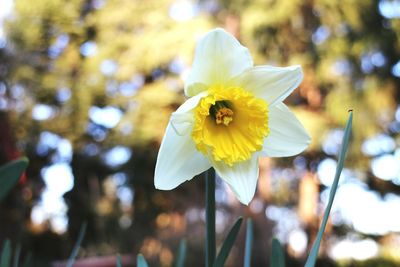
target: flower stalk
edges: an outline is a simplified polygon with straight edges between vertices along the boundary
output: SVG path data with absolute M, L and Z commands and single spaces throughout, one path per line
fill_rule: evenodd
M 215 260 L 216 254 L 215 226 L 215 172 L 213 168 L 211 168 L 205 172 L 206 196 L 206 204 L 205 202 L 206 208 L 206 250 L 205 257 L 206 267 L 212 267 Z

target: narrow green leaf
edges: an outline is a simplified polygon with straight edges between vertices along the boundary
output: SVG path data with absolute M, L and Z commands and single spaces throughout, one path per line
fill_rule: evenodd
M 278 239 L 274 238 L 272 240 L 272 251 L 270 259 L 270 267 L 285 267 L 285 257 L 283 249 Z
M 211 267 L 215 260 L 216 251 L 215 230 L 215 172 L 213 168 L 212 168 L 205 172 L 206 192 L 206 252 L 205 257 L 206 267 Z
M 28 267 L 32 266 L 32 254 L 33 253 L 29 252 L 25 259 L 23 264 L 22 267 Z
M 0 267 L 10 267 L 11 255 L 11 245 L 10 240 L 7 239 L 4 243 L 3 245 L 0 262 Z
M 227 238 L 225 240 L 217 257 L 214 263 L 213 267 L 223 267 L 225 262 L 236 239 L 238 233 L 240 229 L 243 219 L 241 216 L 235 223 L 228 234 Z
M 246 233 L 245 252 L 244 263 L 244 267 L 250 267 L 251 265 L 252 248 L 253 242 L 253 222 L 251 218 L 248 218 L 247 220 Z
M 118 267 L 122 267 L 122 262 L 121 255 L 119 254 L 117 254 L 116 259 L 116 266 Z
M 333 183 L 330 191 L 328 203 L 324 213 L 323 220 L 321 224 L 320 228 L 315 241 L 310 252 L 310 254 L 304 267 L 314 267 L 317 258 L 320 245 L 323 235 L 328 219 L 337 188 L 341 172 L 342 172 L 344 161 L 348 147 L 351 133 L 353 113 L 351 110 L 344 132 L 341 150 L 339 156 L 338 163 Z
M 148 267 L 148 265 L 143 255 L 142 254 L 138 254 L 137 257 L 137 267 Z
M 23 157 L 23 158 L 18 159 L 7 164 L 1 167 L 0 168 L 0 201 L 4 199 L 7 195 L 10 190 L 16 185 L 23 172 L 26 168 L 28 166 L 28 162 L 29 162 L 27 158 Z
M 185 260 L 186 256 L 187 246 L 186 247 L 186 242 L 183 238 L 180 242 L 178 251 L 177 255 L 177 259 L 175 267 L 184 267 Z
M 21 250 L 21 246 L 22 245 L 18 244 L 15 251 L 14 256 L 13 263 L 13 267 L 18 267 L 19 265 L 19 261 Z
M 72 252 L 68 261 L 66 267 L 72 267 L 78 254 L 80 247 L 86 232 L 87 224 L 88 223 L 84 222 L 81 227 L 78 236 L 78 238 Z

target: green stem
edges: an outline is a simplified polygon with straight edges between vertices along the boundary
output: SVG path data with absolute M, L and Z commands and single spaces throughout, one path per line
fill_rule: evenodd
M 216 254 L 215 228 L 215 172 L 212 168 L 207 171 L 205 176 L 206 180 L 206 252 L 205 257 L 206 267 L 212 267 L 215 260 Z
M 251 257 L 252 253 L 253 235 L 253 222 L 251 218 L 248 218 L 247 221 L 246 235 L 245 248 L 244 267 L 251 267 Z

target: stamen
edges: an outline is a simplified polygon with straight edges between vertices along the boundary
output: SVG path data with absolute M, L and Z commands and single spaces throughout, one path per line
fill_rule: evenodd
M 233 110 L 231 109 L 231 105 L 232 104 L 227 101 L 221 100 L 223 101 L 216 101 L 215 104 L 210 106 L 209 112 L 214 119 L 217 124 L 223 124 L 227 127 L 233 120 Z
M 220 109 L 219 109 L 216 115 L 216 123 L 219 124 L 223 123 L 226 126 L 228 126 L 231 121 L 233 120 L 233 112 L 231 109 L 227 108 L 222 108 Z

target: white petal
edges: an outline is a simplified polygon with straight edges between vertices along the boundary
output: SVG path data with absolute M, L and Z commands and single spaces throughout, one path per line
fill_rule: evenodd
M 201 173 L 211 167 L 211 165 L 207 159 L 196 149 L 190 134 L 182 135 L 178 135 L 169 123 L 158 154 L 155 172 L 154 184 L 157 189 L 166 190 L 171 190 L 187 180 L 191 180 L 196 175 Z
M 192 111 L 198 104 L 201 99 L 206 96 L 207 96 L 207 92 L 203 92 L 191 98 L 190 98 L 186 101 L 173 113 L 172 113 L 170 121 L 172 126 L 178 135 L 184 135 L 188 134 L 191 129 L 194 122 L 194 119 Z
M 176 133 L 177 134 L 181 136 L 190 134 L 191 129 L 193 128 L 194 118 L 192 112 L 187 112 L 189 113 L 174 113 L 172 114 L 170 119 L 170 123 Z
M 198 104 L 200 100 L 208 95 L 208 92 L 202 92 L 186 100 L 174 113 L 186 113 L 189 111 L 193 110 Z
M 233 36 L 222 29 L 218 28 L 207 33 L 199 42 L 196 47 L 194 60 L 191 71 L 185 85 L 185 93 L 189 96 L 193 96 L 199 92 L 207 89 L 208 88 L 200 85 L 204 85 L 211 86 L 217 84 L 224 84 L 233 77 L 252 67 L 253 65 L 252 59 L 248 49 L 240 44 Z
M 274 105 L 277 103 L 281 102 L 296 89 L 303 79 L 303 74 L 301 66 L 295 66 L 285 67 L 263 66 L 254 67 L 236 77 L 231 81 L 234 85 L 239 86 L 249 91 L 253 92 L 254 95 L 265 100 L 270 105 Z
M 241 203 L 248 205 L 253 198 L 255 193 L 258 178 L 259 174 L 258 159 L 258 155 L 254 154 L 250 160 L 243 162 L 235 164 L 232 167 L 227 165 L 222 162 L 217 162 L 213 161 L 212 163 L 215 169 L 218 174 L 229 186 Z
M 271 157 L 285 157 L 299 154 L 307 148 L 311 140 L 309 135 L 300 122 L 284 103 L 279 103 L 278 104 L 270 108 L 269 117 L 269 122 L 270 132 L 264 141 L 263 149 L 264 155 Z

